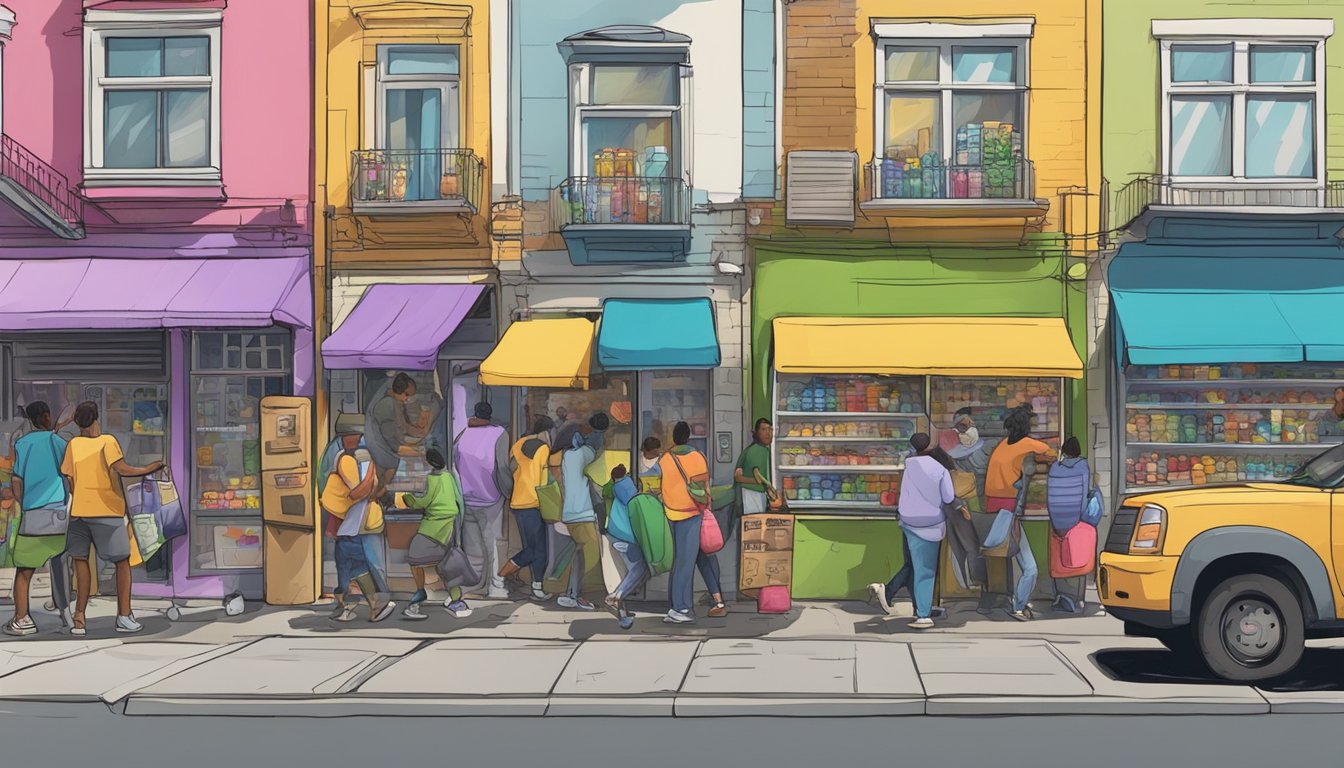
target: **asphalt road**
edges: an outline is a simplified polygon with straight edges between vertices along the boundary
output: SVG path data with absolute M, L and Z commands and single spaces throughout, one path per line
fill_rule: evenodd
M 321 766 L 325 768 L 428 765 L 481 766 L 696 768 L 916 766 L 1004 768 L 1178 766 L 1340 766 L 1337 715 L 1291 715 L 1204 717 L 857 718 L 596 719 L 388 718 L 306 719 L 165 717 L 125 717 L 98 705 L 52 705 L 0 706 L 0 766 L 96 765 L 102 768 Z

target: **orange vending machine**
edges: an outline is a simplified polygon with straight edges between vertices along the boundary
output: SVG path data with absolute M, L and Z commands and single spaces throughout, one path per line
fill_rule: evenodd
M 273 605 L 292 605 L 313 603 L 317 595 L 317 536 L 312 479 L 314 468 L 311 424 L 311 400 L 302 397 L 268 396 L 261 401 L 261 454 L 265 601 Z

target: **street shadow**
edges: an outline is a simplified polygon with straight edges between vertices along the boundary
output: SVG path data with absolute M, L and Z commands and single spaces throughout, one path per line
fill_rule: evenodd
M 72 636 L 68 628 L 61 627 L 57 616 L 42 609 L 31 609 L 30 614 L 38 625 L 38 634 L 22 637 L 0 636 L 0 645 L 13 642 L 36 643 L 55 641 L 113 639 L 128 642 L 175 640 L 197 630 L 203 624 L 226 625 L 243 625 L 267 610 L 267 606 L 258 602 L 248 604 L 243 613 L 233 616 L 227 615 L 223 608 L 183 609 L 177 619 L 170 619 L 165 612 L 157 610 L 136 610 L 135 617 L 144 628 L 138 633 L 120 633 L 116 631 L 115 616 L 88 617 L 86 621 L 86 635 L 81 638 Z
M 601 610 L 569 623 L 569 631 L 572 639 L 582 641 L 603 637 L 653 636 L 672 639 L 696 639 L 713 638 L 746 639 L 762 637 L 787 628 L 797 621 L 802 609 L 795 607 L 785 614 L 761 614 L 744 602 L 729 603 L 730 615 L 719 618 L 711 618 L 704 615 L 703 606 L 697 606 L 697 618 L 693 624 L 681 625 L 665 623 L 666 602 L 632 603 L 628 606 L 634 614 L 634 624 L 628 629 L 621 629 L 615 615 L 609 611 Z
M 1156 684 L 1243 685 L 1220 679 L 1209 672 L 1199 660 L 1166 650 L 1126 650 L 1101 650 L 1090 657 L 1097 668 L 1113 680 L 1130 683 Z M 1344 691 L 1344 649 L 1332 648 L 1307 648 L 1301 664 L 1285 677 L 1255 686 L 1264 691 L 1290 693 L 1316 691 Z
M 927 634 L 932 631 L 966 628 L 968 625 L 992 623 L 1008 627 L 1035 628 L 1038 632 L 1042 626 L 1054 626 L 1056 622 L 1064 622 L 1103 614 L 1097 604 L 1089 604 L 1082 614 L 1056 612 L 1049 609 L 1046 601 L 1034 601 L 1035 619 L 1027 623 L 1019 622 L 1010 616 L 1007 599 L 1005 595 L 1003 600 L 996 602 L 991 609 L 981 613 L 977 600 L 945 600 L 941 607 L 946 608 L 946 616 L 935 616 L 935 626 L 933 630 L 917 630 L 909 626 L 913 618 L 913 611 L 908 601 L 897 601 L 898 613 L 887 614 L 872 603 L 864 603 L 862 609 L 872 614 L 869 618 L 856 622 L 854 628 L 856 634 L 898 635 Z
M 400 599 L 393 613 L 384 622 L 370 623 L 367 605 L 360 603 L 354 621 L 340 622 L 331 618 L 332 602 L 314 605 L 310 613 L 291 619 L 289 625 L 291 629 L 315 633 L 338 635 L 343 633 L 374 629 L 383 630 L 395 630 L 415 635 L 443 637 L 468 629 L 494 629 L 508 622 L 521 607 L 527 605 L 526 601 L 474 603 L 471 616 L 459 618 L 450 617 L 440 600 L 422 602 L 422 610 L 428 618 L 414 621 L 405 619 L 401 613 L 407 602 Z

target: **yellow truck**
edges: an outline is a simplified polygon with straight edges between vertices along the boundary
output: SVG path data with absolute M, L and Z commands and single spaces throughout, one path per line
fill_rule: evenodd
M 1307 638 L 1344 636 L 1344 444 L 1326 450 L 1285 481 L 1201 487 L 1126 497 L 1116 512 L 1101 555 L 1096 579 L 1101 600 L 1111 614 L 1125 622 L 1126 634 L 1156 638 L 1173 651 L 1203 660 L 1212 672 L 1228 681 L 1255 682 L 1275 678 L 1292 670 L 1301 660 Z

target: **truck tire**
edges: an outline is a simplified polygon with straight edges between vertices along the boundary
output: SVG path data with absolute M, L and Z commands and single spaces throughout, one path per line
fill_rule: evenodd
M 1280 677 L 1295 668 L 1302 658 L 1305 640 L 1303 609 L 1295 592 L 1277 578 L 1262 574 L 1245 574 L 1231 577 L 1216 585 L 1207 595 L 1200 606 L 1195 634 L 1201 655 L 1212 673 L 1229 681 L 1252 683 Z

